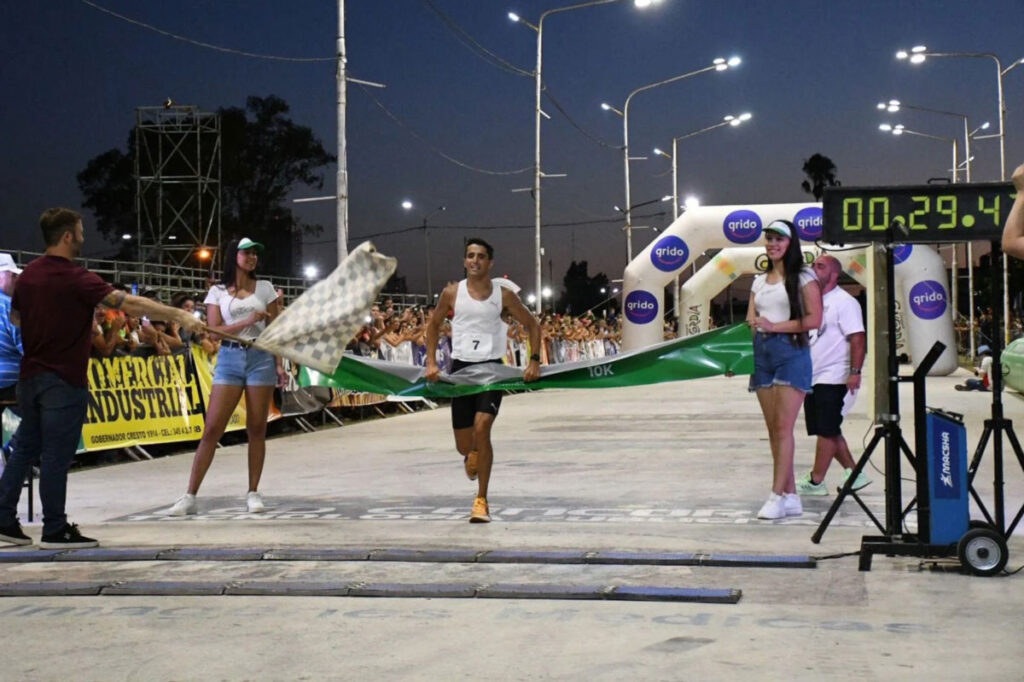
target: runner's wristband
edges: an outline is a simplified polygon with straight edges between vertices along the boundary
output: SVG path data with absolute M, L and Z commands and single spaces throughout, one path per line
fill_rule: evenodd
M 539 354 L 532 354 L 529 359 L 536 362 L 540 362 L 540 358 Z

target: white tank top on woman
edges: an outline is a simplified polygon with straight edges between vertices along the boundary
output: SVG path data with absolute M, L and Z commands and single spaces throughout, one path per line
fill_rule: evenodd
M 502 306 L 502 287 L 492 283 L 492 294 L 485 300 L 474 299 L 469 293 L 466 280 L 461 280 L 458 285 L 452 321 L 452 357 L 461 361 L 474 362 L 499 359 L 505 355 L 507 342 L 507 326 L 501 318 Z
M 756 276 L 751 287 L 751 291 L 754 296 L 755 310 L 759 316 L 764 318 L 773 323 L 779 323 L 789 320 L 791 314 L 788 295 L 785 289 L 784 279 L 774 283 L 767 283 L 767 272 Z M 816 279 L 812 269 L 807 267 L 800 269 L 799 284 L 800 289 Z

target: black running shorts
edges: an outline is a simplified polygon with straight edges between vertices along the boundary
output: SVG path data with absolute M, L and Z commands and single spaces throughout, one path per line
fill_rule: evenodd
M 808 435 L 828 437 L 841 436 L 842 410 L 847 388 L 845 384 L 814 384 L 812 393 L 806 394 L 804 402 L 805 421 Z
M 499 391 L 488 391 L 466 396 L 453 398 L 451 407 L 452 425 L 454 430 L 470 428 L 474 425 L 476 413 L 485 413 L 497 416 L 501 404 L 503 393 Z M 461 369 L 475 364 L 496 363 L 500 364 L 501 360 L 492 360 L 480 362 L 470 362 L 452 359 L 452 373 L 456 372 Z

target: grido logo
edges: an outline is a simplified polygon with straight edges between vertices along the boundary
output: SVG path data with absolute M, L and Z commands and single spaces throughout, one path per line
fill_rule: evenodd
M 893 247 L 892 252 L 894 265 L 898 265 L 906 261 L 911 255 L 913 248 L 912 244 L 903 244 Z
M 741 244 L 749 244 L 758 240 L 762 231 L 762 220 L 755 212 L 748 210 L 737 210 L 727 215 L 723 224 L 724 235 L 730 242 Z
M 929 320 L 938 318 L 946 311 L 947 299 L 945 288 L 939 282 L 932 280 L 925 280 L 913 286 L 909 295 L 911 311 L 919 318 Z
M 650 255 L 653 266 L 662 271 L 670 272 L 680 268 L 688 258 L 688 247 L 682 239 L 673 235 L 668 235 L 659 240 L 652 249 Z
M 654 295 L 649 292 L 642 290 L 635 290 L 629 294 L 626 298 L 624 306 L 627 319 L 631 322 L 637 324 L 646 324 L 651 322 L 656 318 L 658 311 L 658 304 Z
M 793 218 L 793 222 L 797 228 L 798 235 L 801 240 L 814 241 L 820 238 L 823 233 L 823 215 L 821 207 L 808 207 L 799 211 Z

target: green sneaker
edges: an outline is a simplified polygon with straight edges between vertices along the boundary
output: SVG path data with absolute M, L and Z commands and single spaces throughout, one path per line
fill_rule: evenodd
M 862 471 L 858 475 L 852 487 L 852 490 L 857 491 L 871 484 L 872 480 L 866 476 Z M 847 468 L 844 470 L 843 483 L 844 487 L 852 473 L 852 468 Z
M 816 484 L 811 481 L 811 472 L 809 472 L 796 480 L 796 490 L 799 495 L 821 496 L 825 496 L 829 494 L 827 487 L 824 481 Z

